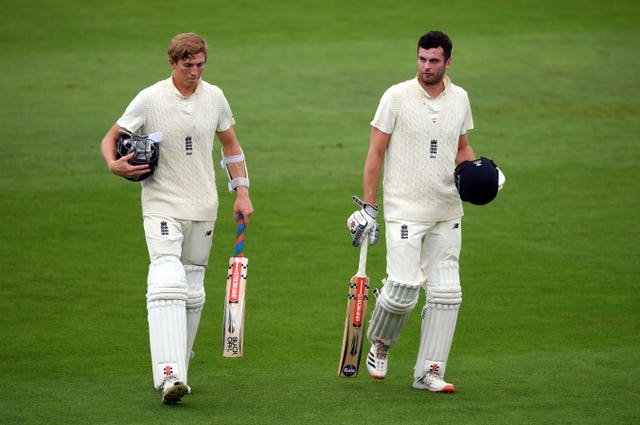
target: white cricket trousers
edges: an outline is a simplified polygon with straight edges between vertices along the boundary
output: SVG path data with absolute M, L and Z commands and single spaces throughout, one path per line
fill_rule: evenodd
M 151 262 L 163 256 L 174 256 L 179 258 L 183 265 L 207 266 L 212 244 L 215 221 L 199 221 L 181 220 L 151 215 L 144 215 L 144 227 L 149 255 Z
M 385 232 L 387 259 L 387 271 L 388 279 L 397 282 L 421 284 L 424 288 L 432 269 L 435 265 L 444 261 L 451 260 L 458 263 L 461 249 L 461 217 L 453 220 L 438 222 L 422 222 L 387 220 Z

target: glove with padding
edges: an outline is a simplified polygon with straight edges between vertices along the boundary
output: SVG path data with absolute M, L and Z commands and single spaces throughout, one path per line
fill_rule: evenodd
M 347 219 L 347 226 L 350 232 L 352 239 L 353 246 L 359 247 L 367 238 L 370 245 L 374 245 L 378 242 L 380 225 L 376 221 L 378 213 L 378 207 L 362 202 L 357 196 L 353 196 L 352 198 L 356 204 L 363 208 L 360 210 L 355 212 Z

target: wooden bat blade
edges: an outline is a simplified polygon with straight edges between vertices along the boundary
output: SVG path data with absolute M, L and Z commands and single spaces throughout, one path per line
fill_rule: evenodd
M 223 357 L 237 358 L 242 357 L 243 353 L 244 321 L 246 285 L 248 266 L 248 258 L 243 256 L 241 257 L 231 257 L 229 261 L 229 270 L 227 278 L 224 307 L 222 351 Z
M 359 370 L 363 344 L 364 340 L 364 322 L 367 308 L 369 285 L 369 277 L 356 275 L 350 280 L 344 330 L 338 375 L 342 377 L 356 377 Z

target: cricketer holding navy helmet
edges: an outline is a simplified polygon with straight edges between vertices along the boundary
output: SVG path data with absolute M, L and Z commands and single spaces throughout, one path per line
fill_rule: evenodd
M 383 94 L 371 124 L 370 144 L 364 168 L 364 200 L 355 199 L 363 208 L 353 213 L 347 222 L 355 246 L 365 243 L 375 244 L 377 240 L 378 187 L 384 164 L 383 198 L 387 259 L 387 276 L 368 325 L 367 336 L 372 345 L 366 359 L 367 370 L 374 379 L 384 379 L 387 374 L 389 350 L 397 344 L 400 333 L 418 301 L 420 288 L 426 291 L 426 303 L 422 311 L 421 335 L 413 379 L 413 387 L 420 390 L 449 393 L 455 391 L 454 385 L 444 380 L 446 368 L 462 295 L 459 274 L 459 259 L 461 244 L 462 192 L 471 203 L 484 204 L 494 198 L 504 178 L 499 181 L 500 172 L 490 159 L 476 159 L 466 133 L 474 127 L 469 99 L 466 91 L 452 82 L 446 73 L 451 64 L 452 41 L 441 31 L 430 31 L 419 38 L 417 52 L 418 75 L 409 80 L 392 86 Z M 481 178 L 474 178 L 476 170 Z
M 143 179 L 141 198 L 144 228 L 150 260 L 146 293 L 153 382 L 156 389 L 162 391 L 162 401 L 167 404 L 175 404 L 192 391 L 187 383 L 189 362 L 193 355 L 192 350 L 205 300 L 204 278 L 210 253 L 218 206 L 218 199 L 213 163 L 214 138 L 219 139 L 222 151 L 222 164 L 229 178 L 229 190 L 237 195 L 233 209 L 234 219 L 241 213 L 247 223 L 253 212 L 249 191 L 249 182 L 244 154 L 234 131 L 235 121 L 226 97 L 220 88 L 201 79 L 207 60 L 207 44 L 203 38 L 193 33 L 177 34 L 171 41 L 167 53 L 172 76 L 140 91 L 102 140 L 101 151 L 110 171 L 119 176 L 134 180 L 151 172 L 149 164 L 130 165 L 134 153 L 117 158 L 116 147 L 123 131 L 129 133 L 162 134 L 158 162 L 151 175 Z

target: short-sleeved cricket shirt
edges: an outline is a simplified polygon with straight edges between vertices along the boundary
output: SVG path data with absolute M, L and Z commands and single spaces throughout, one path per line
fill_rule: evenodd
M 407 220 L 432 222 L 454 219 L 463 215 L 462 205 L 455 186 L 453 174 L 460 136 L 474 127 L 468 93 L 445 77 L 445 90 L 434 99 L 422 88 L 417 77 L 390 87 L 382 97 L 371 125 L 383 132 L 391 135 L 384 162 L 383 193 L 385 219 Z
M 184 97 L 174 85 L 172 79 L 170 78 L 158 82 L 140 92 L 130 103 L 122 116 L 118 119 L 117 124 L 133 132 L 140 130 L 144 135 L 159 131 L 163 133 L 163 139 L 160 143 L 159 163 L 153 175 L 142 182 L 142 206 L 143 214 L 167 216 L 180 219 L 201 221 L 214 220 L 217 213 L 218 200 L 213 163 L 213 146 L 216 132 L 228 130 L 235 122 L 229 105 L 222 90 L 217 86 L 201 81 L 196 90 L 189 98 Z

